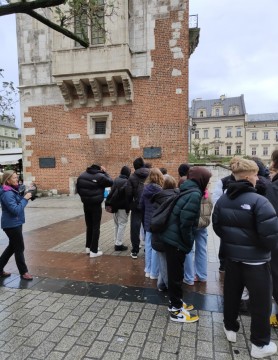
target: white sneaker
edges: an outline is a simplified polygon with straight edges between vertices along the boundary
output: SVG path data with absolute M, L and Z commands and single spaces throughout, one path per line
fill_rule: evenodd
M 103 255 L 103 252 L 101 251 L 96 252 L 98 253 L 90 252 L 90 258 L 98 257 L 99 256 Z
M 253 344 L 252 343 L 251 352 L 251 357 L 258 358 L 262 358 L 270 356 L 276 353 L 277 351 L 277 347 L 275 343 L 274 342 L 270 342 L 269 344 L 262 347 L 259 347 Z
M 159 277 L 153 276 L 150 275 L 150 279 L 155 280 L 159 279 L 157 278 Z
M 236 342 L 236 334 L 237 336 L 236 332 L 227 330 L 225 327 L 224 323 L 223 326 L 223 327 L 226 337 L 229 342 Z
M 146 278 L 149 278 L 150 277 L 150 273 L 146 272 L 145 275 Z
M 90 254 L 90 248 L 86 247 L 85 250 L 86 254 Z

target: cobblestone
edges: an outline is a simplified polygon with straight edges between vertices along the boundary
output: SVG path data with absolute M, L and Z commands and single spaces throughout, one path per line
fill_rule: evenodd
M 200 321 L 193 324 L 180 324 L 170 322 L 166 304 L 132 301 L 126 301 L 127 297 L 114 299 L 73 293 L 63 294 L 58 291 L 43 291 L 39 289 L 1 286 L 0 291 L 0 359 L 19 360 L 90 360 L 94 359 L 109 360 L 150 360 L 154 359 L 163 360 L 250 360 L 250 317 L 243 315 L 239 316 L 240 326 L 236 344 L 230 344 L 226 339 L 223 330 L 223 314 L 218 311 L 212 311 L 205 307 L 196 311 L 200 317 Z M 76 198 L 51 199 L 41 199 L 32 203 L 30 209 L 26 211 L 27 219 L 25 231 L 32 231 L 45 226 L 45 231 L 54 224 L 83 214 L 82 203 Z M 62 241 L 59 245 L 47 250 L 48 255 L 72 252 L 79 256 L 84 250 L 84 232 L 78 236 Z M 118 255 L 113 252 L 111 238 L 113 231 L 112 221 L 108 220 L 102 227 L 102 246 L 104 251 L 114 256 L 127 256 L 127 254 Z M 209 227 L 208 262 L 218 264 L 217 256 L 219 240 Z M 0 232 L 0 247 L 5 245 L 6 240 L 4 232 Z M 277 330 L 272 329 L 271 338 L 278 344 Z M 55 285 L 58 289 L 60 280 L 65 284 L 64 279 L 55 279 Z M 89 289 L 96 287 L 92 282 L 85 287 Z M 126 292 L 130 291 L 130 287 L 123 287 Z M 90 261 L 84 254 L 84 261 Z M 130 266 L 138 266 L 133 261 Z M 89 262 L 93 269 L 94 263 Z M 271 360 L 278 359 L 276 355 Z

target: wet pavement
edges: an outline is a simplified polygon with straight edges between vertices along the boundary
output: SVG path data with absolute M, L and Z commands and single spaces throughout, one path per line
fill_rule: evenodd
M 50 198 L 41 198 L 29 203 L 26 209 L 26 222 L 24 226 L 25 250 L 26 263 L 35 280 L 28 282 L 20 279 L 14 260 L 10 261 L 4 270 L 12 272 L 12 277 L 0 280 L 0 359 L 169 359 L 250 359 L 249 350 L 250 345 L 249 336 L 250 318 L 244 314 L 240 316 L 241 328 L 237 343 L 232 345 L 226 341 L 222 328 L 222 302 L 223 274 L 219 273 L 217 256 L 219 241 L 210 227 L 208 241 L 208 283 L 197 283 L 193 286 L 184 285 L 184 301 L 193 303 L 200 316 L 200 322 L 193 324 L 177 324 L 169 321 L 167 313 L 167 293 L 157 292 L 156 281 L 144 277 L 144 247 L 142 246 L 138 260 L 133 260 L 130 255 L 129 227 L 126 231 L 124 244 L 129 246 L 129 250 L 124 252 L 114 252 L 112 215 L 103 210 L 100 241 L 99 246 L 105 255 L 92 259 L 85 253 L 85 225 L 82 205 L 78 197 L 61 196 Z M 0 251 L 2 252 L 8 241 L 2 230 L 0 236 Z M 273 330 L 272 337 L 276 340 L 278 334 Z

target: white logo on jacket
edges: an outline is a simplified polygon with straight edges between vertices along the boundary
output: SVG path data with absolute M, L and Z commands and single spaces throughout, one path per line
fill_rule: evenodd
M 244 204 L 240 206 L 242 207 L 240 208 L 247 210 L 251 210 L 251 206 L 248 204 Z

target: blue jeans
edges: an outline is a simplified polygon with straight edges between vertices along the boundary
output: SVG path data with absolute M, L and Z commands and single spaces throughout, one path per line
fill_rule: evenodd
M 160 289 L 163 289 L 168 288 L 168 280 L 167 263 L 166 256 L 165 252 L 161 252 L 157 251 L 158 260 L 159 274 L 157 283 L 157 287 Z
M 150 276 L 154 277 L 158 277 L 159 272 L 158 267 L 158 257 L 157 253 L 152 247 L 151 243 L 152 233 L 148 232 L 146 232 L 145 237 L 145 271 L 146 273 L 150 273 Z
M 196 275 L 200 281 L 206 281 L 207 277 L 207 238 L 208 234 L 207 232 L 207 228 L 200 228 L 193 231 L 194 238 L 195 250 L 193 248 L 190 253 L 187 254 L 185 259 L 184 266 L 184 279 L 189 283 L 193 284 L 195 276 Z M 194 261 L 194 254 L 195 256 L 195 264 Z

